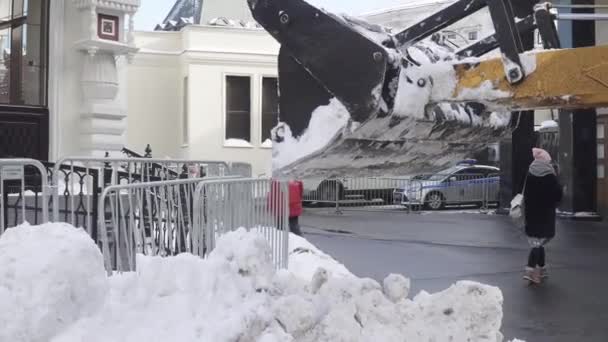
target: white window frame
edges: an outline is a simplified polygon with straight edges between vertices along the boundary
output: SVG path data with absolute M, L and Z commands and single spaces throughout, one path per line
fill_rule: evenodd
M 278 88 L 278 75 L 269 73 L 267 74 L 260 74 L 258 81 L 258 86 L 260 90 L 259 95 L 259 99 L 258 108 L 259 118 L 258 123 L 259 121 L 258 135 L 259 133 L 258 139 L 258 143 L 261 148 L 270 149 L 273 147 L 268 147 L 262 146 L 264 142 L 263 140 L 263 82 L 264 78 L 273 78 L 277 79 L 277 90 Z
M 253 148 L 252 140 L 255 139 L 253 125 L 254 127 L 255 105 L 255 82 L 256 76 L 254 73 L 238 72 L 224 72 L 222 75 L 221 86 L 222 84 L 222 145 L 227 148 Z M 226 128 L 227 130 L 227 77 L 231 76 L 240 77 L 249 77 L 250 81 L 250 120 L 249 124 L 250 132 L 250 141 L 248 141 L 250 146 L 232 146 L 227 143 Z

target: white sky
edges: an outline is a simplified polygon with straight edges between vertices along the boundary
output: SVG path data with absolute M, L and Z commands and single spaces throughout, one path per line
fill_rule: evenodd
M 352 14 L 355 15 L 379 9 L 392 7 L 413 2 L 420 2 L 420 0 L 308 0 L 308 2 L 316 6 L 324 8 L 331 12 Z M 160 22 L 164 19 L 175 2 L 174 0 L 141 0 L 141 6 L 135 18 L 135 28 L 138 30 L 151 30 Z

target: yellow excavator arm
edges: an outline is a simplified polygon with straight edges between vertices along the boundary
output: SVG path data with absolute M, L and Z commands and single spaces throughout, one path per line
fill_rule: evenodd
M 555 108 L 569 109 L 599 107 L 608 107 L 608 46 L 597 46 L 593 47 L 555 50 L 542 50 L 525 53 L 522 57 L 532 68 L 520 84 L 510 84 L 506 78 L 502 58 L 497 58 L 474 62 L 459 63 L 454 65 L 455 86 L 451 92 L 433 91 L 432 102 L 480 102 L 496 109 L 532 109 Z

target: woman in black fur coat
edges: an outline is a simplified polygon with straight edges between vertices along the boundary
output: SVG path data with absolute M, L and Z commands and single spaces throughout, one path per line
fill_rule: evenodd
M 543 149 L 533 148 L 534 161 L 530 165 L 525 184 L 524 192 L 525 210 L 525 229 L 531 248 L 524 278 L 531 282 L 539 284 L 543 278 L 547 276 L 546 269 L 545 250 L 544 246 L 555 236 L 556 212 L 556 208 L 562 198 L 562 189 L 559 183 L 556 170 L 552 163 L 551 156 Z

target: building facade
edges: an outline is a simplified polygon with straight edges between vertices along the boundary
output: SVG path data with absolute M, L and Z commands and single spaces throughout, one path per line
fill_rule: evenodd
M 167 156 L 203 160 L 219 160 L 247 162 L 252 164 L 254 175 L 270 174 L 272 147 L 269 131 L 275 126 L 278 108 L 277 89 L 277 60 L 279 45 L 262 29 L 227 26 L 189 25 L 178 31 L 137 32 L 135 38 L 139 51 L 128 70 L 129 146 L 144 146 L 151 143 L 156 157 Z
M 135 41 L 139 51 L 128 70 L 129 128 L 128 146 L 145 146 L 151 144 L 155 155 L 203 160 L 220 160 L 246 162 L 252 164 L 254 175 L 270 174 L 272 150 L 270 131 L 276 124 L 278 105 L 277 61 L 279 44 L 258 25 L 253 21 L 246 1 L 234 0 L 222 1 L 178 0 L 163 21 L 151 32 L 136 32 Z
M 100 156 L 107 151 L 117 154 L 126 142 L 126 68 L 129 59 L 138 50 L 134 47 L 132 34 L 133 17 L 139 6 L 139 0 L 69 0 L 61 1 L 39 0 L 12 0 L 0 2 L 0 41 L 2 48 L 0 72 L 0 157 L 27 157 L 45 160 L 53 160 L 66 155 L 85 155 Z

